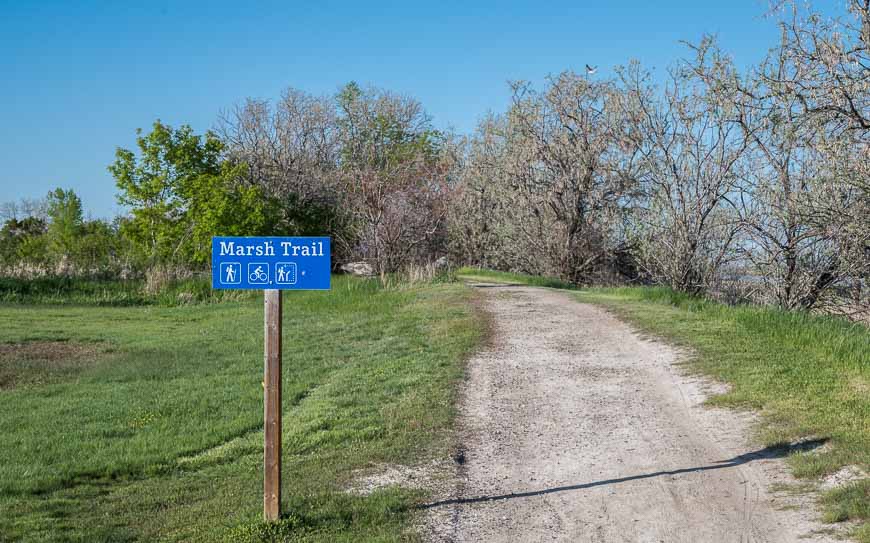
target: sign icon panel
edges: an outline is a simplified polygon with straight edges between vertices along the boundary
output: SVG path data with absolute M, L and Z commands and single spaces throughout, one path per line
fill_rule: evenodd
M 256 285 L 260 284 L 264 285 L 269 283 L 269 264 L 264 262 L 252 262 L 247 265 L 248 271 L 248 283 Z
M 293 262 L 280 262 L 276 263 L 275 280 L 276 284 L 289 285 L 294 285 L 297 281 L 297 265 Z
M 220 283 L 228 285 L 240 284 L 242 279 L 241 274 L 241 264 L 237 262 L 223 262 L 220 267 Z

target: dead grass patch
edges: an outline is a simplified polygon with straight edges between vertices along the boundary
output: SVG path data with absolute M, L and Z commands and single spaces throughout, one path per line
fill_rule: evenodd
M 61 341 L 34 341 L 21 343 L 0 343 L 0 391 L 26 386 L 41 385 L 71 377 L 83 369 L 94 364 L 106 356 L 106 348 L 98 344 Z

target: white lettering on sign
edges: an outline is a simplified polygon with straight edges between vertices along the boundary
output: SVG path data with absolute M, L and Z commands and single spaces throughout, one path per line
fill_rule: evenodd
M 267 241 L 257 244 L 238 244 L 233 241 L 219 241 L 220 252 L 220 256 L 275 256 L 276 254 L 273 242 Z M 279 243 L 283 252 L 283 256 L 307 256 L 320 257 L 324 256 L 323 247 L 323 242 L 313 242 L 309 245 L 295 245 L 289 241 L 283 241 Z
M 289 241 L 282 241 L 281 244 L 283 251 L 283 256 L 324 256 L 323 249 L 323 242 L 312 242 L 311 245 L 294 245 Z

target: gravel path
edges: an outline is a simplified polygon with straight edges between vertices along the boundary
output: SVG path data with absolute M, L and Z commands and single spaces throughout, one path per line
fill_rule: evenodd
M 809 499 L 770 492 L 773 482 L 791 482 L 781 459 L 788 450 L 760 450 L 749 445 L 746 435 L 750 415 L 700 407 L 712 385 L 686 376 L 676 364 L 679 354 L 667 346 L 640 338 L 626 325 L 595 306 L 578 303 L 570 293 L 530 287 L 478 284 L 494 325 L 492 345 L 470 361 L 460 414 L 460 444 L 454 475 L 437 501 L 427 505 L 425 533 L 430 541 L 693 542 L 764 542 L 835 541 L 820 533 Z M 811 442 L 800 445 L 807 450 L 819 444 Z

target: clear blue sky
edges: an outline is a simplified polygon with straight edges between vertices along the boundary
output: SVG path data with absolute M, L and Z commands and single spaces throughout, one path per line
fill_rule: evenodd
M 758 61 L 779 36 L 773 21 L 764 18 L 766 0 L 703 1 L 699 0 L 666 0 L 491 2 L 292 2 L 140 2 L 49 2 L 0 0 L 0 160 L 0 201 L 41 196 L 55 186 L 75 188 L 94 217 L 109 217 L 122 210 L 115 202 L 115 185 L 106 170 L 117 146 L 133 147 L 136 127 L 148 128 L 157 117 L 173 125 L 188 123 L 201 132 L 213 126 L 218 112 L 247 97 L 274 98 L 288 85 L 313 93 L 331 93 L 350 79 L 408 94 L 420 100 L 439 126 L 469 132 L 486 111 L 503 109 L 508 99 L 507 80 L 541 81 L 545 75 L 568 69 L 582 70 L 585 63 L 601 66 L 599 76 L 607 76 L 611 68 L 635 58 L 658 73 L 687 51 L 679 40 L 697 41 L 703 33 L 716 33 L 740 65 Z

